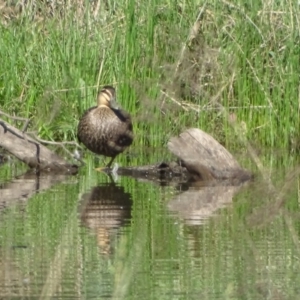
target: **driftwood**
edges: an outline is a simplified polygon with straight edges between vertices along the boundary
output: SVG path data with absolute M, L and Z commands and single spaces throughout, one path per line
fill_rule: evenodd
M 192 181 L 206 180 L 223 180 L 230 179 L 242 182 L 251 179 L 252 177 L 251 173 L 241 168 L 239 164 L 229 152 L 211 136 L 199 129 L 192 128 L 181 133 L 179 137 L 172 137 L 168 143 L 168 149 L 181 160 L 182 164 L 188 171 L 191 177 Z
M 153 182 L 157 183 L 162 186 L 171 184 L 175 184 L 175 185 L 188 182 L 189 178 L 189 174 L 186 168 L 181 166 L 176 162 L 162 162 L 157 164 L 133 167 L 119 167 L 117 170 L 117 174 L 123 176 L 127 176 L 135 178 L 144 181 Z
M 36 169 L 40 171 L 45 171 L 58 172 L 68 174 L 75 174 L 78 170 L 78 166 L 70 164 L 62 158 L 37 141 L 33 139 L 26 134 L 14 127 L 10 125 L 1 119 L 0 120 L 0 146 L 26 164 L 31 168 Z
M 150 166 L 141 166 L 125 168 L 119 168 L 117 172 L 120 175 L 125 175 L 152 181 L 158 181 L 163 184 L 173 181 L 179 183 L 186 182 L 223 180 L 228 180 L 235 185 L 245 181 L 251 179 L 252 175 L 247 171 L 241 168 L 239 164 L 229 152 L 212 137 L 206 133 L 196 128 L 192 128 L 181 133 L 179 137 L 172 137 L 168 144 L 169 150 L 178 157 L 179 162 L 166 163 L 165 162 Z M 33 169 L 40 171 L 58 172 L 62 174 L 76 174 L 79 166 L 70 164 L 36 140 L 0 119 L 0 146 L 2 147 Z
M 178 184 L 204 181 L 211 186 L 217 182 L 217 185 L 238 185 L 245 181 L 250 180 L 253 176 L 249 171 L 242 169 L 233 156 L 220 144 L 212 137 L 206 133 L 196 128 L 192 128 L 181 133 L 179 137 L 172 137 L 168 143 L 168 147 L 171 152 L 178 157 L 178 162 L 163 162 L 153 165 L 133 167 L 120 167 L 117 171 L 118 174 L 158 183 L 162 185 L 173 183 Z

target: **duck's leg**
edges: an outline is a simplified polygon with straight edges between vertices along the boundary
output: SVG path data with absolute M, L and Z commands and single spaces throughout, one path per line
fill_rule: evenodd
M 113 156 L 107 165 L 104 167 L 95 168 L 96 171 L 102 172 L 106 170 L 107 169 L 111 169 L 111 166 L 116 156 Z
M 111 168 L 111 166 L 113 162 L 116 157 L 117 156 L 113 156 L 107 165 L 106 168 Z

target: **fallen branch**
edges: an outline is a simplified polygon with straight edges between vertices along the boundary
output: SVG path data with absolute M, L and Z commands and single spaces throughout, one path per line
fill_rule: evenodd
M 67 145 L 72 145 L 77 147 L 75 148 L 82 148 L 77 142 L 71 141 L 60 142 L 50 141 L 45 140 L 41 139 L 37 136 L 35 134 L 31 134 L 35 140 L 41 143 L 42 144 L 55 145 L 61 147 L 71 158 L 75 158 L 77 160 L 83 165 L 86 163 L 80 158 L 80 155 L 73 153 L 72 153 L 64 146 Z
M 30 168 L 34 168 L 38 171 L 52 171 L 72 174 L 77 173 L 78 169 L 78 165 L 73 165 L 69 163 L 59 156 L 47 148 L 40 143 L 18 129 L 10 125 L 6 122 L 0 118 L 0 146 L 2 147 L 17 158 L 29 166 Z
M 10 119 L 19 121 L 23 121 L 24 123 L 23 127 L 22 132 L 25 132 L 26 131 L 30 121 L 30 119 L 21 117 L 12 116 L 0 110 L 0 115 L 3 115 Z

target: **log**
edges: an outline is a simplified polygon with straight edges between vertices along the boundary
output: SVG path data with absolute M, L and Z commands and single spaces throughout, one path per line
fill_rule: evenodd
M 66 174 L 74 174 L 78 172 L 78 166 L 69 163 L 55 153 L 50 150 L 37 141 L 33 139 L 26 134 L 14 127 L 10 125 L 1 119 L 0 120 L 0 146 L 2 147 L 17 158 L 26 164 L 31 168 L 34 168 L 40 171 L 59 172 Z
M 208 134 L 199 129 L 192 128 L 181 133 L 179 137 L 172 137 L 168 143 L 168 147 L 171 152 L 178 157 L 179 161 L 163 162 L 157 164 L 145 166 L 125 167 L 121 167 L 117 169 L 117 174 L 123 176 L 129 176 L 141 180 L 154 182 L 160 185 L 167 185 L 171 184 L 180 185 L 184 183 L 198 183 L 205 182 L 206 185 L 214 186 L 216 184 L 226 186 L 237 186 L 244 182 L 254 178 L 252 173 L 240 167 L 239 163 L 235 159 L 224 147 Z
M 212 137 L 199 129 L 192 128 L 181 133 L 179 137 L 172 137 L 168 143 L 169 150 L 179 158 L 179 163 L 174 162 L 168 163 L 165 162 L 149 166 L 140 166 L 128 168 L 119 168 L 117 172 L 120 175 L 125 175 L 152 181 L 158 181 L 162 184 L 174 181 L 178 183 L 189 182 L 224 180 L 231 179 L 228 183 L 236 185 L 252 178 L 252 174 L 246 170 L 242 169 L 238 163 L 230 153 Z M 26 164 L 32 169 L 39 171 L 55 172 L 65 174 L 76 174 L 79 166 L 70 164 L 62 158 L 37 141 L 21 131 L 0 119 L 0 146 Z
M 127 176 L 135 178 L 143 181 L 154 182 L 162 186 L 167 185 L 171 183 L 178 184 L 185 183 L 188 181 L 189 175 L 186 169 L 175 162 L 162 162 L 157 164 L 140 166 L 128 167 L 119 167 L 117 170 L 117 174 L 121 176 Z
M 191 128 L 180 134 L 179 137 L 172 137 L 168 143 L 169 150 L 181 160 L 182 164 L 188 171 L 191 177 L 192 181 L 196 181 L 203 180 L 208 181 L 216 179 L 219 180 L 232 179 L 237 180 L 242 182 L 251 179 L 252 175 L 249 171 L 242 169 L 238 163 L 228 151 L 210 135 L 199 129 L 195 128 Z
M 120 175 L 130 176 L 139 179 L 155 182 L 161 185 L 173 183 L 179 185 L 183 183 L 200 182 L 204 181 L 211 186 L 217 182 L 217 185 L 230 186 L 237 186 L 244 182 L 253 178 L 253 174 L 247 170 L 243 169 L 231 154 L 218 142 L 211 136 L 199 129 L 192 128 L 181 133 L 179 137 L 172 137 L 168 143 L 168 147 L 171 152 L 178 157 L 179 162 L 162 162 L 154 165 L 130 167 L 120 167 L 116 172 Z

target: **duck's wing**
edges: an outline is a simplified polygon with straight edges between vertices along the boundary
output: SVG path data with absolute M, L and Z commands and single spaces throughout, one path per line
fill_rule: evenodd
M 130 114 L 126 111 L 122 109 L 112 109 L 116 116 L 123 122 L 131 123 L 131 118 Z
M 82 142 L 80 138 L 80 133 L 81 135 L 83 131 L 88 130 L 88 122 L 89 116 L 91 112 L 92 111 L 98 107 L 96 106 L 94 106 L 85 111 L 79 121 L 77 128 L 77 139 L 79 143 L 83 143 Z

